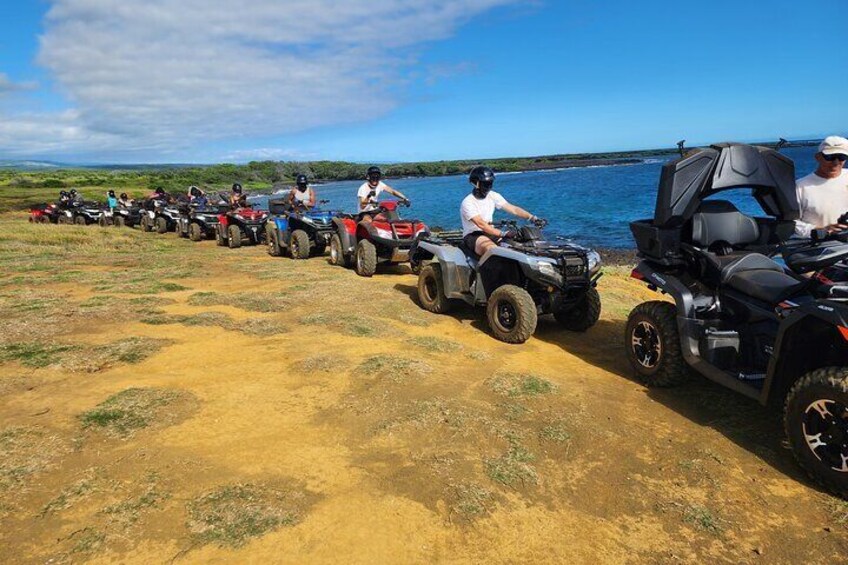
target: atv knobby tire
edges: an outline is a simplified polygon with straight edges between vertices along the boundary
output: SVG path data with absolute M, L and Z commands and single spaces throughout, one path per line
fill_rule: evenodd
M 126 224 L 124 216 L 118 215 L 113 218 L 113 226 L 117 228 L 121 228 L 125 227 Z
M 151 219 L 146 213 L 142 216 L 140 224 L 142 228 L 142 231 L 147 232 L 152 232 L 153 228 Z
M 638 305 L 631 313 L 628 319 L 624 338 L 627 358 L 647 387 L 670 387 L 684 382 L 688 375 L 687 365 L 683 358 L 681 344 L 677 322 L 677 310 L 674 304 L 661 301 L 650 301 Z
M 164 234 L 168 232 L 168 227 L 167 220 L 163 217 L 159 217 L 155 218 L 155 222 L 156 232 L 159 234 Z
M 310 254 L 310 244 L 308 234 L 302 230 L 294 230 L 290 235 L 289 249 L 290 255 L 292 259 L 308 259 Z
M 330 245 L 330 253 L 329 262 L 333 265 L 345 267 L 350 267 L 350 260 L 345 256 L 340 236 L 338 234 L 334 234 L 331 238 Z
M 227 241 L 230 249 L 235 249 L 241 247 L 242 243 L 242 238 L 241 229 L 236 225 L 228 225 L 228 237 Z
M 74 219 L 74 224 L 79 225 L 87 225 L 87 221 L 85 217 L 81 215 L 77 215 Z
M 426 310 L 435 313 L 440 314 L 449 312 L 452 308 L 452 303 L 445 295 L 441 269 L 439 263 L 431 263 L 421 268 L 417 283 L 419 303 Z
M 360 240 L 357 245 L 355 255 L 355 270 L 358 275 L 366 277 L 370 277 L 375 274 L 377 265 L 377 257 L 375 245 L 367 240 Z
M 216 242 L 217 246 L 222 246 L 222 247 L 227 245 L 227 240 L 223 233 L 226 228 L 222 226 L 218 226 L 216 229 Z
M 535 302 L 526 290 L 514 285 L 503 285 L 495 290 L 488 299 L 487 308 L 487 317 L 490 328 L 496 338 L 507 343 L 521 344 L 528 340 L 533 334 L 536 328 L 538 319 L 538 312 Z
M 266 237 L 267 251 L 270 256 L 279 257 L 282 253 L 278 238 L 277 230 L 269 224 L 266 228 Z
M 792 452 L 799 465 L 817 482 L 838 496 L 848 499 L 848 465 L 843 457 L 848 456 L 848 450 L 845 446 L 848 430 L 845 411 L 848 406 L 848 367 L 825 367 L 810 372 L 797 380 L 787 396 L 784 411 L 784 428 Z M 825 442 L 814 450 L 810 443 Z
M 188 234 L 190 241 L 198 242 L 204 239 L 204 233 L 202 227 L 197 223 L 193 222 L 189 224 Z
M 107 220 L 106 216 L 101 216 L 99 217 L 98 218 L 98 226 L 106 228 L 109 224 L 108 220 Z
M 601 311 L 601 298 L 596 288 L 590 288 L 576 303 L 566 310 L 560 310 L 554 314 L 555 319 L 566 329 L 578 332 L 584 332 L 596 324 L 599 318 Z

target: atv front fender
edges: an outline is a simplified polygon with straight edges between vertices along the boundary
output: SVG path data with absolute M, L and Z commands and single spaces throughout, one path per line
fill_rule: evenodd
M 439 245 L 422 240 L 417 240 L 416 253 L 420 256 L 425 253 L 430 255 L 432 259 L 438 261 L 441 269 L 445 295 L 449 298 L 454 298 L 466 300 L 470 290 L 469 286 L 473 270 L 466 256 L 460 248 L 450 245 Z

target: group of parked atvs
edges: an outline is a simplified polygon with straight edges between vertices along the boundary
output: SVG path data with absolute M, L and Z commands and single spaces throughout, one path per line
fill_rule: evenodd
M 809 240 L 791 238 L 799 210 L 795 189 L 794 163 L 774 149 L 727 142 L 691 152 L 663 166 L 654 217 L 630 224 L 641 260 L 631 276 L 670 298 L 639 304 L 630 315 L 625 328 L 625 352 L 632 366 L 648 386 L 675 385 L 694 372 L 762 403 L 782 404 L 787 441 L 800 465 L 829 490 L 848 498 L 848 267 L 848 234 L 815 230 Z M 66 210 L 51 204 L 32 211 L 32 220 L 139 227 L 160 232 L 174 231 L 195 241 L 215 237 L 219 245 L 265 244 L 270 255 L 302 259 L 323 254 L 329 246 L 331 265 L 353 266 L 359 275 L 373 276 L 379 264 L 409 263 L 418 276 L 418 298 L 423 309 L 443 314 L 459 302 L 484 307 L 493 336 L 508 343 L 523 343 L 534 333 L 539 315 L 550 314 L 565 328 L 582 332 L 596 324 L 602 307 L 596 285 L 601 273 L 598 253 L 567 241 L 544 238 L 540 225 L 511 225 L 513 236 L 480 258 L 463 245 L 460 232 L 432 233 L 422 221 L 401 219 L 397 209 L 409 201 L 384 201 L 370 213 L 351 214 L 293 207 L 285 200 L 271 200 L 268 212 L 220 204 L 197 208 L 146 203 L 134 210 L 107 210 L 85 203 Z M 710 197 L 730 189 L 747 189 L 768 216 L 753 218 L 740 213 L 731 202 Z

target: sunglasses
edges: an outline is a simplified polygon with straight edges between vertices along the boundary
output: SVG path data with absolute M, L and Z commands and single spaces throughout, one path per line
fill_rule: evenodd
M 835 154 L 827 155 L 823 154 L 822 156 L 826 161 L 831 162 L 838 160 L 844 162 L 848 160 L 848 156 L 844 154 Z

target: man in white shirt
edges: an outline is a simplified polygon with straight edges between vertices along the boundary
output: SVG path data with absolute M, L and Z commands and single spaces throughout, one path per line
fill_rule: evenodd
M 401 192 L 394 189 L 381 180 L 381 170 L 375 166 L 371 166 L 367 171 L 367 181 L 360 186 L 357 193 L 360 212 L 366 212 L 375 209 L 377 204 L 378 196 L 384 191 L 402 200 L 408 200 Z
M 470 170 L 469 181 L 474 187 L 471 193 L 463 199 L 460 211 L 463 232 L 463 242 L 467 249 L 472 250 L 481 258 L 486 251 L 496 246 L 496 241 L 502 238 L 515 235 L 508 230 L 500 230 L 491 225 L 495 209 L 503 210 L 520 218 L 536 221 L 537 217 L 518 207 L 510 204 L 498 193 L 492 190 L 495 177 L 494 171 L 490 167 L 478 166 Z
M 796 234 L 807 239 L 812 230 L 822 228 L 832 232 L 848 229 L 844 217 L 840 223 L 840 218 L 848 213 L 848 172 L 843 167 L 848 156 L 848 140 L 839 136 L 829 136 L 821 143 L 815 156 L 818 166 L 816 171 L 796 181 L 796 190 L 800 208 L 800 219 L 796 221 Z

